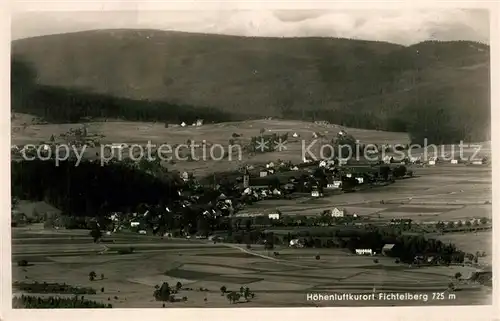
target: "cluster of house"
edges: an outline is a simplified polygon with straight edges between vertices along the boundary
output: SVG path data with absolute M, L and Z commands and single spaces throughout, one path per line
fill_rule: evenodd
M 485 157 L 475 158 L 470 157 L 470 158 L 466 160 L 452 159 L 448 161 L 452 164 L 467 163 L 474 165 L 482 165 L 487 163 L 489 158 Z M 435 165 L 439 163 L 443 163 L 445 161 L 437 157 L 434 156 L 429 158 L 427 162 L 428 165 Z
M 200 119 L 196 120 L 196 122 L 192 123 L 191 127 L 192 126 L 195 127 L 199 127 L 203 125 L 203 119 Z M 181 122 L 180 126 L 182 127 L 186 127 L 188 125 L 184 122 Z

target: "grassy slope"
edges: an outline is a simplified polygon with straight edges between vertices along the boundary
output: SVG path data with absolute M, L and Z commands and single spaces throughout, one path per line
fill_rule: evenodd
M 457 107 L 472 110 L 490 103 L 484 99 L 489 96 L 489 47 L 469 42 L 426 42 L 407 47 L 387 43 L 325 38 L 249 38 L 144 30 L 100 30 L 26 39 L 13 42 L 12 51 L 14 55 L 21 55 L 36 66 L 39 84 L 75 88 L 87 91 L 134 99 L 164 100 L 198 106 L 216 106 L 223 110 L 240 113 L 255 112 L 268 116 L 290 116 L 293 110 L 297 116 L 304 110 L 338 110 L 355 108 L 372 117 L 390 117 L 391 113 L 402 110 L 412 99 L 440 94 L 457 103 Z

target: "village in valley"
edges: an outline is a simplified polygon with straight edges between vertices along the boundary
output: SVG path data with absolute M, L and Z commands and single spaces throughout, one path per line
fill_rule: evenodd
M 384 154 L 370 149 L 369 154 L 374 161 L 347 159 L 338 156 L 325 159 L 301 158 L 297 149 L 303 139 L 324 141 L 334 146 L 372 143 L 368 139 L 386 134 L 343 128 L 323 122 L 294 122 L 302 130 L 286 131 L 279 127 L 290 125 L 286 121 L 267 119 L 239 123 L 207 124 L 197 121 L 192 126 L 148 124 L 136 128 L 137 140 L 166 131 L 178 141 L 201 141 L 201 137 L 222 143 L 224 138 L 217 136 L 221 125 L 230 136 L 228 144 L 241 144 L 246 162 L 214 161 L 207 167 L 212 170 L 220 162 L 230 170 L 214 172 L 195 167 L 196 163 L 209 162 L 191 160 L 163 162 L 157 159 L 133 161 L 126 157 L 130 143 L 107 145 L 107 153 L 122 152 L 123 160 L 110 159 L 105 166 L 119 163 L 157 177 L 166 175 L 176 181 L 178 198 L 167 205 L 142 203 L 126 212 L 101 212 L 99 217 L 68 216 L 44 202 L 14 201 L 12 213 L 13 235 L 13 260 L 19 264 L 14 289 L 26 290 L 34 280 L 42 289 L 54 287 L 50 284 L 73 283 L 72 278 L 101 269 L 107 277 L 102 280 L 96 277 L 77 281 L 90 288 L 98 283 L 105 290 L 92 296 L 118 307 L 156 306 L 154 302 L 184 301 L 181 306 L 220 306 L 222 297 L 229 303 L 244 303 L 249 306 L 277 305 L 272 294 L 279 290 L 296 304 L 340 304 L 332 302 L 303 302 L 304 293 L 318 289 L 323 292 L 409 289 L 413 291 L 441 290 L 480 298 L 491 284 L 491 253 L 487 240 L 491 235 L 491 196 L 485 192 L 492 186 L 487 146 L 472 159 L 473 147 L 467 151 L 469 159 L 456 161 L 451 146 L 438 146 L 446 160 L 432 155 L 425 161 L 423 150 L 409 150 L 403 135 L 386 133 L 394 145 L 382 146 Z M 35 124 L 15 133 L 27 143 L 38 141 L 40 133 L 54 130 L 49 139 L 31 150 L 56 152 L 58 144 L 68 141 L 75 146 L 91 146 L 82 162 L 99 163 L 93 153 L 118 130 L 97 131 L 105 126 L 124 126 L 119 123 L 88 124 L 65 131 L 64 125 Z M 124 282 L 136 291 L 163 287 L 168 293 L 168 299 L 161 299 L 160 295 L 129 298 L 122 286 Z M 258 150 L 255 142 L 261 138 L 271 140 L 281 138 L 286 141 L 288 150 Z M 128 264 L 144 271 L 142 276 L 113 275 L 116 264 Z M 146 258 L 166 271 L 156 274 L 140 264 Z M 13 159 L 26 151 L 20 144 L 12 148 Z M 74 272 L 63 275 L 62 269 L 69 264 Z M 159 141 L 149 146 L 160 146 Z M 231 134 L 231 128 L 240 130 Z
M 308 10 L 214 11 L 200 18 L 201 11 L 144 11 L 132 26 L 126 12 L 27 12 L 12 17 L 11 68 L 10 162 L 12 309 L 106 308 L 237 308 L 492 305 L 492 167 L 489 35 L 482 34 L 489 26 L 488 10 L 450 9 L 451 14 L 427 14 L 415 9 L 411 12 Z M 168 28 L 151 29 L 152 21 L 167 22 Z M 210 27 L 211 33 L 195 28 L 199 24 Z M 338 17 L 349 26 L 338 30 Z M 417 23 L 406 25 L 409 16 Z

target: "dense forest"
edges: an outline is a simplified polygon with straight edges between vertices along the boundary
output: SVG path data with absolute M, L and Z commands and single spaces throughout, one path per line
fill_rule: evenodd
M 17 40 L 12 43 L 12 106 L 14 111 L 29 113 L 54 122 L 77 122 L 83 119 L 121 118 L 127 120 L 189 122 L 197 118 L 215 122 L 267 117 L 310 120 L 323 120 L 350 127 L 408 132 L 414 142 L 421 142 L 424 137 L 434 144 L 459 141 L 482 141 L 490 139 L 490 54 L 488 45 L 467 41 L 438 42 L 428 41 L 406 47 L 390 43 L 332 38 L 252 38 L 195 34 L 147 30 L 98 30 Z
M 65 213 L 69 213 L 73 216 L 82 216 L 95 217 L 115 211 L 133 211 L 140 203 L 153 204 L 169 204 L 178 199 L 178 183 L 172 177 L 158 177 L 130 167 L 126 164 L 118 162 L 111 163 L 102 167 L 99 162 L 84 161 L 75 167 L 76 161 L 65 161 L 56 166 L 54 161 L 33 160 L 35 161 L 11 161 L 11 175 L 12 197 L 20 199 L 43 200 L 59 209 Z

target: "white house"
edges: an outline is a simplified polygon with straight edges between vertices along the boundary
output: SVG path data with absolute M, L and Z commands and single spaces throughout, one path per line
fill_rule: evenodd
M 198 119 L 196 122 L 196 126 L 200 127 L 201 126 L 203 125 L 203 119 Z
M 373 255 L 373 253 L 372 249 L 355 249 L 355 253 L 359 255 Z
M 278 213 L 269 213 L 268 216 L 269 219 L 274 220 L 279 220 L 280 218 L 280 214 Z
M 138 233 L 144 235 L 148 234 L 147 233 L 145 230 L 139 230 Z
M 187 172 L 183 172 L 181 176 L 184 181 L 187 181 L 189 178 L 189 174 Z
M 320 194 L 318 190 L 314 190 L 312 191 L 311 192 L 311 196 L 314 197 L 320 197 Z
M 296 166 L 294 166 L 290 169 L 293 171 L 297 171 L 300 169 Z
M 185 121 L 184 123 L 183 121 L 180 125 L 182 126 L 180 127 L 185 127 L 186 125 Z
M 312 135 L 313 137 L 314 138 L 318 138 L 318 134 L 315 132 L 314 131 Z
M 330 212 L 331 216 L 334 217 L 344 217 L 345 214 L 345 210 L 344 209 L 340 209 L 336 207 L 330 210 Z
M 451 162 L 451 164 L 458 164 L 458 160 L 454 159 L 452 159 Z
M 292 137 L 296 138 L 300 136 L 295 132 L 292 136 Z
M 268 172 L 266 171 L 261 171 L 260 173 L 260 177 L 264 177 L 267 176 Z
M 136 227 L 140 225 L 140 222 L 133 221 L 131 222 L 130 223 L 131 228 L 132 227 Z
M 326 165 L 326 161 L 322 160 L 321 162 L 320 160 L 319 167 L 325 167 Z
M 303 244 L 301 243 L 299 239 L 292 239 L 291 241 L 290 239 L 289 246 L 292 247 L 299 247 L 299 248 L 303 247 Z
M 351 178 L 352 176 L 352 174 L 351 173 L 347 173 L 346 176 L 346 177 Z
M 196 127 L 196 123 L 192 123 L 192 126 L 195 127 Z
M 483 164 L 483 160 L 482 159 L 480 160 L 476 160 L 472 161 L 472 164 L 475 165 L 482 165 Z
M 359 184 L 363 184 L 364 180 L 364 178 L 362 177 L 356 177 L 356 181 L 357 180 Z

